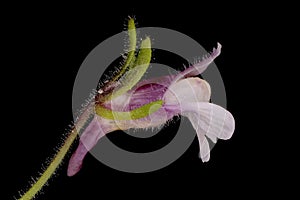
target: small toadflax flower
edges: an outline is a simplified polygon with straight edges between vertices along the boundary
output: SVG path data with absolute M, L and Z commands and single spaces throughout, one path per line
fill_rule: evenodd
M 136 44 L 136 33 L 134 20 L 129 18 L 128 25 L 129 50 L 123 65 L 97 92 L 94 99 L 86 106 L 85 110 L 75 122 L 75 125 L 62 144 L 46 169 L 41 174 L 31 185 L 30 189 L 22 195 L 19 199 L 25 200 L 34 198 L 43 187 L 61 164 L 64 158 L 77 136 L 77 133 L 81 133 L 79 144 L 76 150 L 71 157 L 69 163 L 67 172 L 68 176 L 73 176 L 81 169 L 84 157 L 96 144 L 100 138 L 106 134 L 116 130 L 125 130 L 133 128 L 147 128 L 156 127 L 164 124 L 175 116 L 180 115 L 187 117 L 196 131 L 199 142 L 200 150 L 199 156 L 204 163 L 210 159 L 210 150 L 207 137 L 214 143 L 219 139 L 229 139 L 234 132 L 235 124 L 233 116 L 225 109 L 209 102 L 211 94 L 210 85 L 204 80 L 196 77 L 206 69 L 221 52 L 221 46 L 220 44 L 207 56 L 199 62 L 187 68 L 183 71 L 177 74 L 164 76 L 141 81 L 142 77 L 148 69 L 152 55 L 150 38 L 148 37 L 142 41 L 138 53 L 135 52 Z
M 80 139 L 79 146 L 70 159 L 68 169 L 68 175 L 71 176 L 75 174 L 80 170 L 84 158 L 88 151 L 94 147 L 99 139 L 108 133 L 117 130 L 126 130 L 132 128 L 148 128 L 162 125 L 175 116 L 179 114 L 187 117 L 196 131 L 200 147 L 200 151 L 199 155 L 203 162 L 209 161 L 210 156 L 210 151 L 209 144 L 206 137 L 216 144 L 217 138 L 224 139 L 228 139 L 232 136 L 235 126 L 233 116 L 225 109 L 215 104 L 209 103 L 211 92 L 209 84 L 204 80 L 196 76 L 203 72 L 214 59 L 220 54 L 221 48 L 220 43 L 214 51 L 200 62 L 188 68 L 176 75 L 170 75 L 142 81 L 138 83 L 138 79 L 144 74 L 139 71 L 145 71 L 149 65 L 151 53 L 150 39 L 146 38 L 142 43 L 137 58 L 133 59 L 132 67 L 117 81 L 110 85 L 99 90 L 96 100 L 92 105 L 95 107 L 95 114 L 91 122 L 83 132 Z

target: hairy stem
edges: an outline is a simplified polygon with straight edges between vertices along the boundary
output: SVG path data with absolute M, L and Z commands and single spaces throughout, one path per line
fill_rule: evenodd
M 77 121 L 76 124 L 64 141 L 64 144 L 61 146 L 49 165 L 39 178 L 38 178 L 36 182 L 32 184 L 31 188 L 20 197 L 19 200 L 26 200 L 33 199 L 46 184 L 47 182 L 52 176 L 58 168 L 72 145 L 78 134 L 78 132 L 82 131 L 82 130 L 90 117 L 94 112 L 94 102 L 91 102 L 88 106 L 87 104 L 86 110 L 82 113 L 80 117 Z
M 77 135 L 77 131 L 74 129 L 73 129 L 66 139 L 64 144 L 63 144 L 58 152 L 55 156 L 50 164 L 40 177 L 38 179 L 26 193 L 19 198 L 19 200 L 28 200 L 34 198 L 36 194 L 40 191 L 51 177 L 62 162 L 64 158 L 74 141 Z

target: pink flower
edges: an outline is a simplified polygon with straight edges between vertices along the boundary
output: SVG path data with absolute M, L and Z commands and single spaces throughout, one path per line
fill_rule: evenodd
M 83 160 L 85 156 L 96 144 L 101 137 L 110 132 L 117 130 L 126 130 L 130 128 L 146 128 L 160 126 L 177 115 L 185 116 L 191 121 L 192 125 L 196 131 L 200 147 L 199 157 L 206 163 L 210 158 L 210 150 L 207 138 L 216 143 L 217 139 L 229 139 L 232 135 L 234 131 L 235 125 L 234 119 L 230 112 L 219 106 L 208 102 L 210 101 L 211 91 L 209 84 L 204 80 L 198 77 L 221 52 L 221 46 L 219 43 L 217 49 L 213 49 L 213 52 L 200 62 L 188 68 L 176 75 L 169 75 L 139 82 L 131 89 L 119 96 L 111 100 L 106 101 L 101 104 L 101 109 L 97 111 L 97 101 L 91 104 L 91 108 L 96 106 L 96 113 L 81 135 L 79 145 L 69 161 L 68 171 L 68 175 L 71 176 L 75 174 L 81 169 Z M 106 110 L 112 111 L 112 113 L 127 113 L 129 116 L 118 117 L 112 118 L 105 114 Z M 149 112 L 145 114 L 138 112 L 144 112 L 144 109 L 137 110 L 148 105 Z M 100 95 L 106 95 L 106 90 L 99 90 Z M 159 102 L 156 104 L 151 104 L 151 102 Z M 117 88 L 114 84 L 112 88 Z M 131 112 L 137 108 L 136 112 Z M 104 114 L 98 114 L 103 112 Z

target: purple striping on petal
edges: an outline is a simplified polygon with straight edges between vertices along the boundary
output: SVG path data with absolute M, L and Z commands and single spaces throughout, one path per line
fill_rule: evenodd
M 136 88 L 138 88 L 143 85 L 151 83 L 155 83 L 161 85 L 163 85 L 167 87 L 171 84 L 173 80 L 176 76 L 177 75 L 165 75 L 167 76 L 155 77 L 150 79 L 144 80 L 138 83 L 135 87 Z
M 161 100 L 167 88 L 163 85 L 152 83 L 149 84 L 146 84 L 136 89 L 130 98 L 130 108 L 131 110 L 146 104 L 150 103 L 154 101 Z
M 133 88 L 121 96 L 118 97 L 114 99 L 103 104 L 104 107 L 108 109 L 112 109 L 115 111 L 121 111 L 126 112 L 137 108 L 141 106 L 157 100 L 161 99 L 168 88 L 172 82 L 172 79 L 177 75 L 167 75 L 165 76 L 152 78 L 147 80 L 144 80 L 140 82 Z

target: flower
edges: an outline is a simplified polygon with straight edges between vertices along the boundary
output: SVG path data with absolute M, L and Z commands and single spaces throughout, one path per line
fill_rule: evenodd
M 136 34 L 134 21 L 131 17 L 128 21 L 128 32 L 129 46 L 126 58 L 123 65 L 99 90 L 94 100 L 87 105 L 84 111 L 76 121 L 69 133 L 63 140 L 63 144 L 58 147 L 54 156 L 38 178 L 34 179 L 29 189 L 21 195 L 19 199 L 32 199 L 39 193 L 61 164 L 66 155 L 76 138 L 78 133 L 82 133 L 78 147 L 70 159 L 67 173 L 69 177 L 75 174 L 81 169 L 83 160 L 85 156 L 96 144 L 101 137 L 110 132 L 117 130 L 126 130 L 130 128 L 146 128 L 159 126 L 165 123 L 176 115 L 182 115 L 187 117 L 191 122 L 197 133 L 200 147 L 200 153 L 199 155 L 203 162 L 209 161 L 210 155 L 210 151 L 207 137 L 216 144 L 217 138 L 224 139 L 229 139 L 233 134 L 235 125 L 233 116 L 223 108 L 209 102 L 211 92 L 209 84 L 196 76 L 203 72 L 216 57 L 220 54 L 221 48 L 220 43 L 214 51 L 200 62 L 175 75 L 164 76 L 143 81 L 139 81 L 145 72 L 146 72 L 151 60 L 151 42 L 149 37 L 142 41 L 138 54 L 135 54 L 136 43 Z
M 85 156 L 96 144 L 99 139 L 108 133 L 117 130 L 126 130 L 132 128 L 146 128 L 160 126 L 179 114 L 187 117 L 196 131 L 199 142 L 200 150 L 199 156 L 204 163 L 210 159 L 210 150 L 207 136 L 212 142 L 216 143 L 217 139 L 228 139 L 233 135 L 235 124 L 234 119 L 230 112 L 219 106 L 209 102 L 211 94 L 211 90 L 209 84 L 204 80 L 196 77 L 206 69 L 221 52 L 221 46 L 219 43 L 217 48 L 213 50 L 211 54 L 197 64 L 189 67 L 176 75 L 170 75 L 143 81 L 127 88 L 126 92 L 119 92 L 125 86 L 113 86 L 114 90 L 104 95 L 105 91 L 100 90 L 100 99 L 107 99 L 104 101 L 96 101 L 91 105 L 95 107 L 95 114 L 92 120 L 82 134 L 79 143 L 79 145 L 69 161 L 68 172 L 69 177 L 75 174 L 80 170 Z M 117 94 L 115 98 L 105 98 L 108 94 L 112 95 Z M 125 81 L 121 79 L 118 85 L 122 85 Z M 136 75 L 136 72 L 131 73 Z M 144 40 L 149 42 L 151 40 Z

